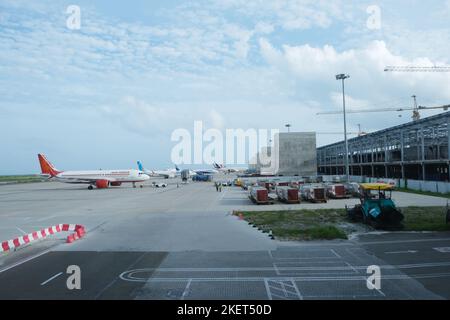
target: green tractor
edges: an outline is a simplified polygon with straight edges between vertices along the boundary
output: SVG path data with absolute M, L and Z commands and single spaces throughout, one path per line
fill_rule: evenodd
M 395 205 L 391 197 L 393 186 L 382 183 L 364 183 L 360 185 L 360 199 L 361 203 L 350 209 L 346 208 L 348 216 L 351 221 L 362 221 L 376 229 L 393 230 L 398 230 L 403 228 L 402 221 L 404 217 L 400 210 Z

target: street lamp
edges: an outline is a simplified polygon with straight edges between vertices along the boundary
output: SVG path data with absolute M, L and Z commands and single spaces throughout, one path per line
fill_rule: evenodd
M 290 130 L 291 124 L 287 124 L 286 123 L 285 128 L 286 126 L 289 134 Z
M 345 98 L 345 89 L 344 80 L 350 77 L 349 75 L 343 74 L 340 74 L 336 75 L 336 80 L 342 80 L 342 84 L 343 104 L 344 126 L 344 132 L 345 152 L 345 159 L 344 157 L 345 163 L 345 171 L 346 181 L 349 182 L 349 171 L 348 150 L 347 134 L 346 125 L 346 119 Z

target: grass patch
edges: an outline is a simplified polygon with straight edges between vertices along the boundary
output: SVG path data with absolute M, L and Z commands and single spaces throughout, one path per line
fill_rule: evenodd
M 336 239 L 347 239 L 346 233 L 337 225 L 341 222 L 345 222 L 346 216 L 345 209 L 318 209 L 316 210 L 300 210 L 278 211 L 273 211 L 253 212 L 249 211 L 243 212 L 235 212 L 235 214 L 242 213 L 245 220 L 255 225 L 261 229 L 268 232 L 270 229 L 275 237 L 289 240 L 312 240 L 325 239 L 329 240 Z
M 445 220 L 446 216 L 446 207 L 406 207 L 404 208 L 400 208 L 405 217 L 403 223 L 406 231 L 450 231 L 450 224 L 446 224 Z
M 344 209 L 325 209 L 307 210 L 266 211 L 234 211 L 235 216 L 241 214 L 245 220 L 266 232 L 272 231 L 272 233 L 277 239 L 288 240 L 318 240 L 347 239 L 348 234 L 355 231 L 347 219 L 347 215 Z M 404 216 L 403 224 L 404 226 L 404 231 L 450 231 L 450 224 L 446 224 L 446 207 L 411 207 L 400 208 Z M 374 230 L 369 228 L 366 230 Z
M 450 199 L 450 193 L 442 193 L 426 191 L 415 190 L 403 188 L 395 188 L 395 191 L 403 192 L 408 193 L 425 195 L 430 196 L 434 196 L 439 197 L 446 198 Z
M 3 176 L 0 176 L 0 182 L 11 182 L 21 183 L 38 182 L 43 181 L 43 178 L 39 176 L 33 175 L 7 175 Z

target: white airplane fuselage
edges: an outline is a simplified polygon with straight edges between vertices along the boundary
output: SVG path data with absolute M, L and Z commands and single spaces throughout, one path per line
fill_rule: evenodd
M 109 181 L 111 183 L 130 183 L 143 182 L 149 179 L 148 175 L 142 173 L 137 170 L 130 169 L 128 170 L 100 170 L 78 171 L 65 171 L 61 172 L 54 176 L 54 179 L 61 182 L 70 183 L 91 183 L 92 181 L 105 180 Z

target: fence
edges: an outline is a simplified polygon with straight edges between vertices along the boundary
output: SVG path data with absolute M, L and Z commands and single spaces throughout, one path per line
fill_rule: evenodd
M 350 181 L 360 183 L 374 183 L 379 182 L 391 184 L 397 187 L 420 191 L 424 191 L 440 193 L 450 193 L 450 182 L 434 181 L 427 181 L 407 179 L 403 180 L 403 179 L 376 178 L 367 177 L 363 176 L 349 176 Z M 323 176 L 323 182 L 340 181 L 344 181 L 346 176 Z

